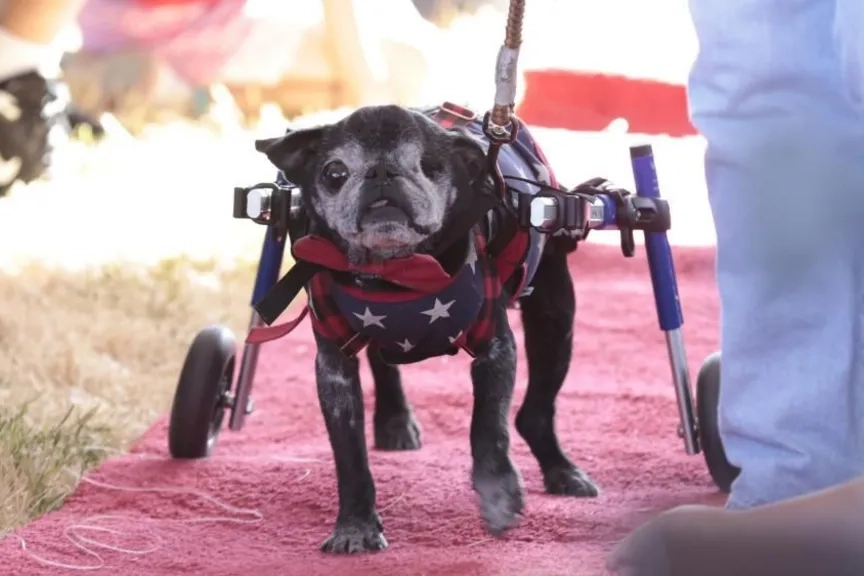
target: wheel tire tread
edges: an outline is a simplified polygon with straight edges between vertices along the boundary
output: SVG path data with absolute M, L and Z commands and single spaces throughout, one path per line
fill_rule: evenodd
M 719 431 L 718 412 L 720 381 L 720 352 L 715 352 L 706 359 L 701 368 L 697 380 L 697 413 L 700 444 L 709 473 L 718 489 L 725 493 L 729 493 L 732 484 L 740 471 L 728 461 Z
M 209 456 L 209 446 L 210 430 L 216 405 L 224 391 L 223 382 L 226 369 L 232 370 L 229 380 L 229 389 L 233 382 L 233 368 L 236 357 L 236 340 L 232 332 L 226 327 L 215 325 L 201 330 L 196 336 L 188 351 L 181 371 L 170 414 L 168 433 L 169 449 L 172 457 L 178 459 L 195 459 Z

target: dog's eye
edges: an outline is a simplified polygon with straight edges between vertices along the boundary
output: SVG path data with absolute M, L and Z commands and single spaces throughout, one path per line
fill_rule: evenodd
M 420 165 L 422 171 L 427 178 L 432 179 L 440 175 L 444 168 L 443 164 L 438 160 L 431 158 L 422 158 Z
M 349 177 L 349 171 L 346 165 L 342 161 L 336 160 L 328 163 L 323 169 L 322 176 L 325 182 L 329 187 L 338 188 L 342 186 Z

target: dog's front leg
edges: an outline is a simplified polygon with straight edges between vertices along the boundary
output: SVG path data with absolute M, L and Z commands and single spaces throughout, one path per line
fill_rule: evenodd
M 496 312 L 496 336 L 484 350 L 479 351 L 471 366 L 474 400 L 470 436 L 473 465 L 472 476 L 473 486 L 479 497 L 481 513 L 487 529 L 492 534 L 499 535 L 516 524 L 523 507 L 523 491 L 520 477 L 509 456 L 509 438 L 508 415 L 515 385 L 516 353 L 514 337 L 509 325 L 505 308 L 501 305 Z
M 359 375 L 359 361 L 355 358 L 348 358 L 332 344 L 319 339 L 315 366 L 319 401 L 324 418 L 335 462 L 338 488 L 339 510 L 333 533 L 322 545 L 322 550 L 329 553 L 346 554 L 382 550 L 388 545 L 383 533 L 383 527 L 375 507 L 376 496 L 374 482 L 369 467 L 365 436 L 363 396 Z

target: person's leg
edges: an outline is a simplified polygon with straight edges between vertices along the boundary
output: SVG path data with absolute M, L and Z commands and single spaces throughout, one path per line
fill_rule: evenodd
M 690 82 L 691 115 L 709 142 L 706 171 L 718 236 L 718 272 L 723 310 L 722 432 L 730 460 L 743 468 L 726 510 L 702 506 L 676 508 L 640 526 L 612 551 L 607 560 L 610 570 L 630 576 L 728 576 L 864 575 L 864 477 L 814 493 L 810 492 L 854 476 L 862 470 L 862 361 L 860 357 L 864 295 L 864 227 L 859 226 L 864 204 L 864 6 L 856 0 L 735 0 L 725 4 L 706 0 L 690 0 L 701 49 Z
M 707 140 L 706 177 L 717 234 L 717 276 L 721 302 L 722 382 L 720 400 L 721 435 L 730 461 L 743 469 L 732 488 L 728 506 L 738 508 L 768 503 L 840 483 L 864 472 L 864 222 L 864 117 L 852 107 L 832 37 L 835 14 L 835 0 L 690 0 L 691 12 L 701 45 L 690 76 L 689 93 L 692 120 Z
M 57 81 L 63 48 L 57 40 L 58 34 L 71 24 L 86 0 L 0 0 L 0 197 L 18 180 L 28 182 L 41 176 L 51 163 L 51 152 L 69 129 L 69 97 L 65 86 Z
M 864 3 L 859 0 L 837 0 L 837 5 L 835 17 L 834 36 L 836 50 L 841 60 L 842 73 L 850 99 L 857 108 L 859 113 L 864 117 Z

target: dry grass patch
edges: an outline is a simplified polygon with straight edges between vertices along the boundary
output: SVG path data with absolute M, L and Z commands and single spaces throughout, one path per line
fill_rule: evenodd
M 196 331 L 212 322 L 225 323 L 242 335 L 248 321 L 248 304 L 255 268 L 247 264 L 221 270 L 214 264 L 175 259 L 151 268 L 112 266 L 84 272 L 64 272 L 33 266 L 16 275 L 0 275 L 0 485 L 0 535 L 57 506 L 74 487 L 75 475 L 97 464 L 105 454 L 104 447 L 123 450 L 169 407 L 185 353 Z

